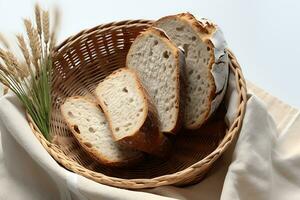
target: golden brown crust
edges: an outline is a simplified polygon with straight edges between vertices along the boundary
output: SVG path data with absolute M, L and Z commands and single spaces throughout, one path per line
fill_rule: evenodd
M 107 158 L 96 150 L 90 143 L 86 142 L 81 138 L 80 133 L 77 126 L 77 128 L 76 129 L 76 125 L 68 123 L 67 116 L 65 116 L 63 110 L 62 112 L 63 106 L 62 104 L 61 108 L 61 112 L 64 120 L 67 125 L 80 145 L 89 155 L 100 163 L 107 166 L 120 167 L 133 165 L 142 160 L 143 156 L 142 153 L 137 154 L 137 156 L 132 159 L 125 160 L 121 161 L 112 161 Z M 92 104 L 97 105 L 94 101 L 89 98 L 88 98 L 81 96 L 74 96 L 66 99 L 65 102 L 66 102 L 71 99 L 83 99 L 87 101 Z
M 141 37 L 145 37 L 143 36 L 149 34 L 154 34 L 158 36 L 170 49 L 172 49 L 175 60 L 177 60 L 177 73 L 176 77 L 178 85 L 176 88 L 176 92 L 178 101 L 175 102 L 175 106 L 177 109 L 177 119 L 175 125 L 172 129 L 165 131 L 165 133 L 167 133 L 176 134 L 182 126 L 181 112 L 180 95 L 180 91 L 182 88 L 180 85 L 180 68 L 182 67 L 180 62 L 179 59 L 180 54 L 179 50 L 174 42 L 170 40 L 170 39 L 162 29 L 157 28 L 153 26 L 151 26 L 151 27 L 147 29 L 139 35 L 138 36 L 134 41 L 138 41 Z M 126 62 L 126 66 L 128 66 L 128 62 L 129 58 L 128 57 L 131 53 L 131 47 L 127 55 Z
M 135 131 L 129 136 L 121 138 L 116 138 L 114 135 L 114 139 L 119 143 L 130 148 L 136 149 L 145 152 L 159 156 L 165 152 L 162 150 L 166 148 L 168 142 L 166 137 L 159 131 L 157 113 L 156 109 L 151 102 L 148 95 L 139 80 L 135 72 L 134 72 L 128 68 L 122 68 L 112 73 L 109 77 L 108 75 L 107 79 L 116 74 L 126 70 L 132 74 L 136 81 L 138 85 L 138 89 L 143 96 L 145 101 L 144 114 L 145 118 L 143 121 L 143 123 L 138 130 Z M 108 120 L 109 124 L 112 130 L 112 122 L 109 113 L 101 99 L 98 98 L 98 101 L 104 112 L 104 113 Z

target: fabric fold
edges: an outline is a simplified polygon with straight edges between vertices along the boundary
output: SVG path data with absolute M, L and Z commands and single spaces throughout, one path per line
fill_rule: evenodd
M 60 166 L 46 151 L 32 133 L 24 115 L 24 111 L 17 99 L 14 95 L 7 95 L 0 99 L 0 125 L 3 151 L 0 151 L 0 199 L 28 199 L 32 200 L 39 199 L 61 199 L 65 200 L 74 199 L 92 200 L 101 199 L 124 199 L 128 200 L 141 199 L 186 199 L 191 200 L 195 199 L 210 200 L 218 199 L 227 200 L 241 200 L 254 199 L 258 200 L 273 199 L 283 199 L 296 200 L 300 199 L 300 143 L 300 119 L 299 112 L 292 117 L 293 121 L 285 128 L 282 134 L 276 129 L 276 125 L 263 102 L 253 95 L 249 95 L 246 112 L 241 131 L 235 147 L 233 144 L 216 163 L 202 182 L 188 187 L 180 188 L 169 186 L 151 189 L 135 191 L 116 188 L 100 184 L 79 175 L 73 173 Z

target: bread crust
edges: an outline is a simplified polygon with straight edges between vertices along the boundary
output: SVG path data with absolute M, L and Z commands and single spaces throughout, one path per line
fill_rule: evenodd
M 209 81 L 213 83 L 212 88 L 209 94 L 208 93 L 209 99 L 210 104 L 209 109 L 208 108 L 205 113 L 205 117 L 202 121 L 199 117 L 195 124 L 189 125 L 184 124 L 187 129 L 197 129 L 201 127 L 208 119 L 211 115 L 216 109 L 220 103 L 224 96 L 225 91 L 223 92 L 217 92 L 216 81 L 213 75 L 214 72 L 212 71 L 213 67 L 217 62 L 215 54 L 215 46 L 212 40 L 214 33 L 219 29 L 216 25 L 209 21 L 205 19 L 198 21 L 192 14 L 188 13 L 182 13 L 180 14 L 167 16 L 160 19 L 155 22 L 152 26 L 158 26 L 158 24 L 166 20 L 174 19 L 175 18 L 180 21 L 192 27 L 195 32 L 200 40 L 208 46 L 210 54 L 210 60 L 208 65 L 210 72 L 208 76 Z M 223 86 L 223 90 L 226 90 L 227 82 L 227 77 Z M 226 75 L 224 76 L 228 77 L 228 70 L 225 70 Z M 214 106 L 212 106 L 213 102 L 217 97 L 217 101 L 215 101 Z M 228 55 L 226 54 L 224 46 L 224 54 Z M 228 63 L 226 68 L 228 69 Z
M 143 110 L 144 114 L 144 118 L 143 122 L 138 129 L 133 131 L 131 135 L 125 137 L 119 138 L 115 137 L 114 131 L 112 127 L 112 123 L 113 123 L 111 119 L 110 114 L 102 99 L 96 94 L 98 102 L 102 109 L 108 121 L 113 134 L 113 138 L 119 143 L 130 148 L 136 149 L 147 153 L 159 156 L 163 156 L 168 149 L 169 141 L 159 130 L 158 124 L 157 111 L 154 105 L 152 104 L 146 91 L 143 87 L 135 72 L 134 72 L 128 68 L 120 68 L 105 78 L 109 79 L 119 73 L 121 73 L 125 70 L 133 76 L 137 84 L 138 91 L 143 97 L 145 106 Z M 101 91 L 100 83 L 96 90 L 97 91 Z
M 124 160 L 120 161 L 113 161 L 108 158 L 102 154 L 97 149 L 92 146 L 90 146 L 89 142 L 85 142 L 82 138 L 80 134 L 80 133 L 77 132 L 75 126 L 77 125 L 69 123 L 67 116 L 64 115 L 63 108 L 64 104 L 62 104 L 61 108 L 61 112 L 64 120 L 76 139 L 80 145 L 89 155 L 100 163 L 107 166 L 120 167 L 127 166 L 131 166 L 137 163 L 143 159 L 143 155 L 141 152 L 137 152 L 136 156 L 131 159 Z M 96 101 L 92 101 L 90 98 L 88 98 L 81 96 L 74 96 L 66 99 L 65 102 L 66 102 L 73 99 L 82 99 L 91 104 L 97 106 Z
M 170 39 L 165 32 L 161 29 L 151 26 L 151 27 L 147 29 L 139 35 L 138 34 L 137 38 L 134 40 L 137 41 L 146 35 L 156 34 L 172 51 L 172 55 L 173 54 L 176 61 L 176 66 L 177 64 L 176 71 L 176 82 L 178 83 L 176 87 L 176 99 L 177 99 L 175 103 L 176 113 L 176 121 L 171 129 L 167 130 L 160 130 L 163 132 L 167 133 L 175 134 L 179 131 L 182 126 L 182 118 L 181 120 L 182 115 L 181 113 L 183 109 L 181 106 L 185 105 L 181 103 L 180 104 L 181 99 L 180 97 L 181 89 L 183 89 L 181 86 L 181 75 L 180 70 L 185 66 L 181 66 L 185 63 L 184 57 L 174 42 L 170 40 Z M 129 56 L 133 50 L 134 49 L 130 48 L 126 59 L 126 66 L 128 67 Z

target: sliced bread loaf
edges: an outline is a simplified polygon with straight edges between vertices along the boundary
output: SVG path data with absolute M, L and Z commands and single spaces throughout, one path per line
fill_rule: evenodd
M 128 53 L 126 63 L 127 67 L 136 71 L 145 88 L 149 94 L 152 101 L 156 107 L 158 112 L 160 131 L 165 132 L 176 133 L 180 127 L 180 109 L 182 110 L 180 102 L 180 71 L 184 64 L 184 54 L 178 49 L 174 43 L 170 41 L 166 35 L 162 30 L 155 28 L 149 28 L 138 36 L 133 43 Z
M 184 74 L 186 82 L 186 92 L 185 115 L 185 127 L 189 129 L 197 129 L 203 124 L 216 109 L 219 105 L 224 96 L 227 84 L 229 70 L 228 65 L 228 56 L 225 49 L 226 45 L 223 35 L 219 28 L 214 24 L 204 19 L 198 21 L 192 14 L 187 13 L 164 17 L 158 20 L 153 26 L 163 29 L 166 33 L 177 46 L 182 46 L 185 52 L 186 65 Z
M 84 97 L 75 96 L 67 99 L 61 107 L 61 112 L 63 117 L 69 128 L 72 132 L 82 147 L 93 157 L 101 163 L 105 165 L 114 166 L 126 166 L 138 162 L 142 157 L 142 153 L 135 150 L 129 149 L 118 144 L 114 141 L 112 137 L 111 132 L 104 114 L 98 105 L 94 102 Z
M 152 154 L 163 154 L 167 140 L 163 134 L 159 132 L 156 109 L 150 102 L 138 78 L 134 72 L 127 68 L 122 68 L 109 75 L 105 80 L 98 85 L 95 91 L 95 94 L 108 120 L 114 139 L 120 143 L 132 148 Z

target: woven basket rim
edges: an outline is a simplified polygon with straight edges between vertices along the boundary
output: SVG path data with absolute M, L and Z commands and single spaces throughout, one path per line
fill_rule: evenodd
M 85 29 L 74 35 L 70 36 L 54 48 L 53 53 L 54 51 L 54 56 L 58 53 L 63 49 L 67 48 L 75 42 L 83 37 L 88 37 L 88 36 L 97 32 L 97 33 L 105 31 L 108 29 L 113 29 L 113 27 L 128 26 L 132 25 L 137 26 L 137 24 L 141 24 L 141 25 L 145 26 L 145 24 L 151 24 L 155 21 L 152 20 L 141 19 L 137 20 L 127 20 L 112 22 L 95 26 L 91 28 Z
M 26 110 L 26 114 L 30 127 L 37 138 L 50 155 L 58 162 L 68 169 L 76 173 L 84 176 L 101 183 L 127 189 L 148 188 L 166 185 L 171 185 L 183 180 L 186 179 L 186 176 L 196 175 L 202 172 L 204 167 L 210 167 L 214 161 L 218 159 L 220 156 L 228 147 L 237 136 L 241 127 L 243 118 L 245 113 L 247 99 L 246 94 L 246 83 L 242 73 L 242 71 L 233 53 L 229 49 L 228 51 L 229 57 L 231 61 L 230 69 L 234 72 L 236 80 L 239 98 L 238 113 L 234 121 L 227 131 L 225 136 L 217 148 L 203 159 L 180 171 L 173 173 L 155 177 L 150 179 L 144 179 L 140 178 L 134 179 L 124 179 L 115 177 L 111 177 L 101 173 L 90 170 L 71 160 L 60 150 L 58 146 L 46 140 L 40 132 Z M 84 30 L 75 35 L 68 38 L 55 48 L 54 52 L 54 56 L 56 56 L 62 51 L 68 48 L 73 43 L 92 34 L 98 33 L 119 27 L 134 26 L 140 26 L 151 25 L 153 21 L 151 20 L 145 20 L 128 20 L 117 22 L 113 22 L 93 27 L 93 28 Z

